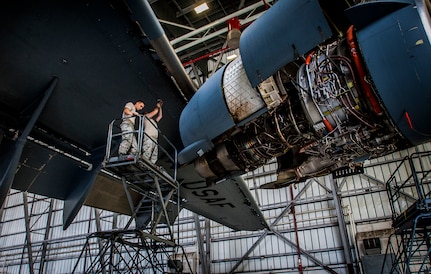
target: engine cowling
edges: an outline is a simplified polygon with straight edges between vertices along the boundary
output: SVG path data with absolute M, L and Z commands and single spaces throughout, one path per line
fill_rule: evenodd
M 415 4 L 391 2 L 391 10 L 381 15 L 382 19 L 362 20 L 361 14 L 380 5 L 387 7 L 383 2 L 372 2 L 357 6 L 348 12 L 359 21 L 357 29 L 350 28 L 346 39 L 327 40 L 325 34 L 327 27 L 321 24 L 321 16 L 317 15 L 316 1 L 277 1 L 283 15 L 276 18 L 264 17 L 262 29 L 269 25 L 268 20 L 274 20 L 275 31 L 271 30 L 267 39 L 283 40 L 273 47 L 260 47 L 266 60 L 262 59 L 259 51 L 248 43 L 259 39 L 247 32 L 253 30 L 261 38 L 266 37 L 254 22 L 243 34 L 240 45 L 241 57 L 226 65 L 204 84 L 181 115 L 180 130 L 185 149 L 178 155 L 182 164 L 194 162 L 196 171 L 203 177 L 211 181 L 230 176 L 235 176 L 257 168 L 276 156 L 279 166 L 279 179 L 284 181 L 299 180 L 332 172 L 342 167 L 353 167 L 367 159 L 378 157 L 429 140 L 431 135 L 430 123 L 426 120 L 431 114 L 429 95 L 431 84 L 423 77 L 429 72 L 431 64 L 423 57 L 431 55 L 429 14 L 423 2 L 418 0 Z M 310 17 L 317 18 L 318 26 L 304 24 L 304 29 L 300 32 L 289 31 L 287 36 L 280 35 L 287 24 L 282 20 L 302 20 Z M 384 54 L 389 54 L 391 59 L 377 55 L 382 51 L 377 42 L 382 40 L 399 42 Z M 251 56 L 253 50 L 264 67 L 262 70 Z M 396 59 L 396 66 L 387 64 Z M 279 67 L 280 59 L 285 64 Z M 402 100 L 392 95 L 397 94 Z

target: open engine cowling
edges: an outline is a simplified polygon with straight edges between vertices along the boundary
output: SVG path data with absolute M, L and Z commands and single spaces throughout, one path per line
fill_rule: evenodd
M 258 23 L 260 19 L 244 32 L 240 44 L 241 57 L 223 67 L 202 86 L 181 115 L 180 130 L 185 149 L 179 155 L 180 164 L 194 162 L 196 171 L 203 177 L 211 181 L 230 176 L 235 176 L 257 168 L 276 156 L 283 180 L 298 180 L 331 172 L 342 167 L 353 166 L 367 159 L 377 157 L 430 139 L 431 126 L 421 119 L 423 112 L 431 116 L 430 101 L 418 99 L 430 93 L 431 87 L 420 78 L 430 69 L 431 64 L 410 57 L 412 53 L 430 57 L 431 53 L 428 30 L 430 25 L 423 13 L 429 14 L 424 6 L 394 2 L 390 12 L 383 13 L 380 21 L 360 22 L 360 28 L 350 28 L 344 38 L 328 39 L 325 34 L 328 27 L 321 23 L 322 16 L 317 1 L 299 1 L 280 1 L 263 16 L 266 26 L 274 19 L 275 29 L 263 35 Z M 407 26 L 415 22 L 415 26 L 421 26 L 420 34 L 415 32 L 410 41 L 396 47 L 389 54 L 399 59 L 407 66 L 416 66 L 416 77 L 411 73 L 403 74 L 399 68 L 375 62 L 375 51 L 381 51 L 376 43 L 372 48 L 369 43 L 377 39 L 375 31 L 370 30 L 370 26 L 377 26 L 379 37 L 396 41 L 405 34 L 402 29 L 397 32 L 387 26 L 393 26 L 401 13 L 406 19 L 400 20 Z M 255 51 L 256 56 L 261 56 L 259 50 L 247 44 L 252 40 L 256 40 L 260 32 L 263 40 L 272 38 L 279 43 L 269 49 L 263 48 L 265 59 L 251 58 L 250 52 Z M 311 16 L 317 18 L 318 25 L 305 24 L 302 32 L 284 32 L 283 20 L 301 21 Z M 394 103 L 389 93 L 407 91 L 410 85 L 414 86 L 413 97 L 403 95 L 401 102 Z M 391 84 L 393 90 L 389 90 L 383 85 L 386 75 L 394 75 L 390 80 L 398 83 L 398 88 Z M 376 8 L 374 2 L 350 11 L 350 14 L 362 13 L 368 8 Z M 414 113 L 419 131 L 414 132 L 409 113 Z M 414 50 L 406 51 L 406 47 L 416 41 L 421 41 Z M 420 109 L 412 108 L 413 104 L 419 105 Z M 278 10 L 271 15 L 270 10 Z M 262 61 L 260 68 L 257 59 Z M 279 60 L 285 64 L 280 67 Z M 254 37 L 247 31 L 253 31 Z M 378 69 L 375 75 L 371 72 Z

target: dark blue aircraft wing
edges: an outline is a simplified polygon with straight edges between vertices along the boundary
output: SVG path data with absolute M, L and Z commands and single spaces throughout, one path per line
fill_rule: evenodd
M 129 101 L 144 100 L 146 105 L 143 111 L 151 111 L 159 97 L 164 99 L 164 112 L 160 128 L 178 149 L 182 148 L 178 126 L 179 116 L 186 103 L 185 99 L 193 94 L 194 88 L 154 15 L 146 1 L 59 1 L 44 0 L 35 2 L 15 1 L 1 4 L 0 19 L 0 104 L 0 203 L 2 203 L 11 187 L 20 190 L 64 200 L 64 228 L 69 225 L 80 208 L 84 204 L 124 214 L 132 214 L 121 180 L 103 173 L 102 167 L 109 121 L 120 116 L 125 104 Z M 143 199 L 135 191 L 130 198 L 136 203 Z M 215 212 L 219 210 L 206 214 L 223 223 Z
M 184 199 L 183 206 L 188 209 L 201 215 L 225 225 L 236 230 L 256 230 L 268 228 L 266 221 L 249 190 L 247 186 L 241 177 L 236 177 L 208 187 L 204 181 L 183 183 L 181 189 L 181 197 Z

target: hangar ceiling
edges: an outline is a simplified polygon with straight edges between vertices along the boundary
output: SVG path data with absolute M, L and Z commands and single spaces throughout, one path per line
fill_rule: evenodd
M 241 26 L 241 30 L 253 21 L 270 6 L 273 0 L 243 0 L 239 1 L 221 0 L 207 0 L 208 10 L 198 14 L 194 11 L 194 7 L 203 2 L 195 0 L 149 0 L 150 3 L 155 13 L 162 25 L 178 56 L 183 63 L 194 59 L 227 48 L 226 42 L 228 29 L 228 20 L 234 17 L 238 17 Z
M 212 58 L 216 63 L 216 53 L 222 52 L 227 53 L 232 50 L 227 44 L 228 28 L 229 24 L 228 19 L 237 18 L 241 32 L 269 8 L 278 1 L 274 0 L 237 0 L 237 1 L 225 0 L 148 0 L 181 62 L 186 65 L 192 63 L 198 66 L 200 71 L 208 76 L 208 63 Z M 337 0 L 335 1 L 319 1 L 322 8 L 326 16 L 330 19 L 331 27 L 335 33 L 346 30 L 350 24 L 344 14 L 344 10 L 348 8 L 352 5 L 362 1 L 356 0 Z M 197 5 L 206 2 L 209 8 L 204 12 L 197 14 L 194 9 Z M 199 60 L 203 61 L 195 62 Z

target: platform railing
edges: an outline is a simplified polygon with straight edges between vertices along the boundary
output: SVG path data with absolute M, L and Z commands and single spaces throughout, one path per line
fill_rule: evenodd
M 386 183 L 392 211 L 393 221 L 402 215 L 406 215 L 407 210 L 414 205 L 418 207 L 426 206 L 428 204 L 427 200 L 431 198 L 431 152 L 423 152 L 419 153 L 415 153 L 404 158 L 394 171 Z
M 120 126 L 123 121 L 128 118 L 115 119 L 108 125 L 107 144 L 104 162 L 104 167 L 111 167 L 124 165 L 135 164 L 141 160 L 142 160 L 143 146 L 143 142 L 144 136 L 147 136 L 151 141 L 155 143 L 159 151 L 159 155 L 164 155 L 168 158 L 168 162 L 173 165 L 173 174 L 171 174 L 175 182 L 177 174 L 178 151 L 174 145 L 161 131 L 157 126 L 155 126 L 159 133 L 158 141 L 145 134 L 145 118 L 154 125 L 153 121 L 144 115 L 135 116 L 135 130 L 128 132 L 122 132 Z M 135 154 L 131 152 L 124 155 L 119 155 L 117 150 L 125 134 L 133 134 L 137 142 L 137 150 Z M 162 146 L 161 143 L 165 143 L 166 147 Z M 149 160 L 146 161 L 148 164 Z
M 151 209 L 154 226 L 139 226 L 140 229 L 145 228 L 151 230 L 151 233 L 155 233 L 161 218 L 165 216 L 170 235 L 173 240 L 174 237 L 170 221 L 168 217 L 167 200 L 170 200 L 177 205 L 177 212 L 181 211 L 180 200 L 180 184 L 177 180 L 177 169 L 178 153 L 176 148 L 173 144 L 149 118 L 144 115 L 135 116 L 135 127 L 132 131 L 122 132 L 120 126 L 124 119 L 114 119 L 108 126 L 107 142 L 105 158 L 103 164 L 105 169 L 111 173 L 121 178 L 131 211 L 131 218 L 127 226 L 128 227 L 134 218 L 136 225 L 140 220 L 138 215 L 142 212 L 143 207 L 148 207 L 143 203 L 153 199 L 151 206 L 161 205 L 162 210 L 158 214 L 156 209 Z M 138 151 L 124 155 L 119 155 L 118 150 L 120 144 L 125 134 L 133 134 L 136 139 Z M 159 160 L 154 164 L 148 159 L 143 156 L 143 137 L 147 137 L 156 144 L 156 148 L 159 152 Z M 158 131 L 158 137 L 156 140 L 145 134 L 145 118 L 149 122 L 153 124 Z M 136 205 L 130 193 L 131 191 L 142 194 L 141 201 Z
M 392 234 L 389 239 L 384 262 L 381 269 L 381 273 L 385 273 L 383 271 L 386 259 L 392 261 L 392 267 L 389 273 L 430 273 L 431 266 L 430 261 L 431 248 L 429 244 L 431 235 L 429 228 L 431 221 L 431 152 L 421 152 L 405 157 L 393 172 L 387 182 L 387 190 L 392 211 L 392 225 L 394 229 Z

